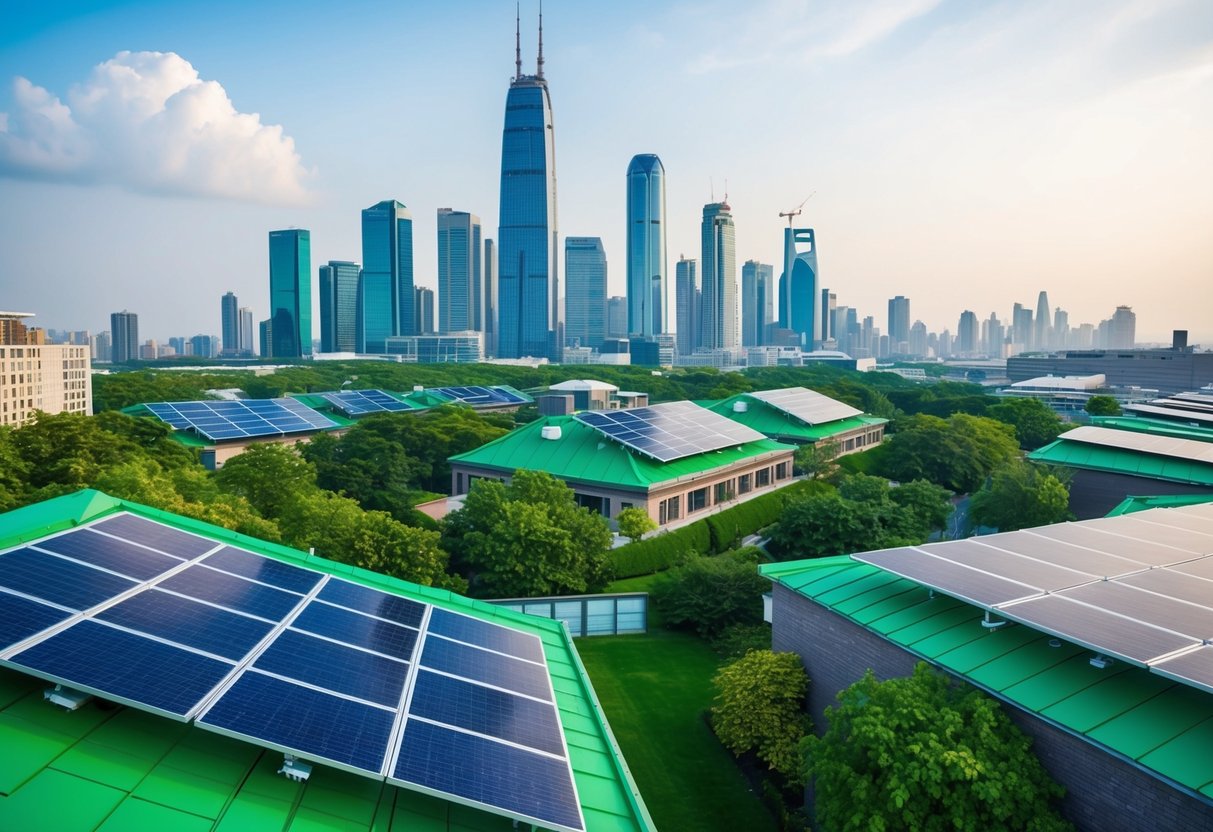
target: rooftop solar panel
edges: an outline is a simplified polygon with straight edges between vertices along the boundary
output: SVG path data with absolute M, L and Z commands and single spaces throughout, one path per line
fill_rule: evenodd
M 1152 404 L 1130 404 L 1125 406 L 1125 410 L 1152 416 L 1159 416 L 1171 419 L 1206 424 L 1213 424 L 1213 413 L 1202 412 L 1185 408 L 1161 406 Z
M 874 565 L 900 576 L 935 587 L 952 596 L 987 606 L 991 606 L 1040 594 L 1041 588 L 1018 582 L 931 555 L 915 548 L 903 548 L 878 551 L 854 556 L 857 560 Z
M 803 387 L 793 387 L 782 389 L 750 392 L 746 395 L 764 402 L 810 425 L 816 425 L 862 415 L 862 411 L 817 392 Z
M 225 546 L 202 560 L 203 564 L 213 568 L 293 592 L 306 594 L 319 582 L 323 574 L 259 556 L 243 550 Z
M 1158 406 L 1183 410 L 1191 410 L 1200 412 L 1213 413 L 1213 401 L 1192 400 L 1180 397 L 1171 397 L 1151 400 L 1149 404 Z
M 1213 463 L 1213 443 L 1167 436 L 1158 436 L 1132 431 L 1125 431 L 1095 426 L 1087 425 L 1076 428 L 1061 435 L 1060 439 L 1099 445 L 1114 448 L 1209 463 Z
M 598 430 L 605 435 L 647 456 L 665 462 L 763 439 L 763 434 L 690 402 L 683 401 L 659 404 L 648 407 L 616 411 L 589 411 L 576 414 L 577 420 Z
M 456 640 L 498 652 L 540 663 L 544 662 L 541 641 L 535 636 L 441 609 L 434 608 L 429 621 L 428 631 Z
M 1097 579 L 1099 575 L 1076 570 L 1041 560 L 1014 554 L 1007 551 L 985 545 L 981 538 L 950 542 L 946 547 L 931 543 L 920 548 L 924 551 L 942 559 L 959 563 L 972 568 L 983 570 L 1020 583 L 1047 591 L 1055 591 Z
M 39 549 L 61 555 L 138 580 L 144 580 L 154 577 L 182 564 L 182 559 L 164 554 L 84 528 L 59 536 L 42 540 L 38 544 Z
M 507 388 L 498 386 L 489 387 L 483 386 L 454 386 L 446 387 L 429 388 L 428 392 L 435 394 L 450 401 L 458 402 L 474 406 L 510 404 L 524 404 L 528 400 Z
M 273 628 L 273 624 L 245 616 L 153 588 L 139 593 L 98 613 L 95 618 L 236 661 L 247 655 Z
M 177 429 L 191 429 L 208 439 L 215 441 L 302 432 L 338 427 L 337 423 L 290 397 L 266 400 L 214 401 L 167 403 L 155 403 L 144 405 L 151 413 Z
M 280 633 L 254 661 L 253 668 L 390 708 L 398 707 L 409 666 L 407 662 L 336 643 L 294 630 L 287 630 Z
M 1184 652 L 1174 657 L 1158 663 L 1153 669 L 1163 675 L 1208 691 L 1213 693 L 1213 646 L 1206 645 L 1194 650 Z
M 200 600 L 219 605 L 231 610 L 273 621 L 281 620 L 302 601 L 302 596 L 260 584 L 201 565 L 193 565 L 183 571 L 170 576 L 159 583 L 162 588 Z
M 190 559 L 216 548 L 218 544 L 212 540 L 184 532 L 156 522 L 127 513 L 122 513 L 92 524 L 88 528 L 128 540 L 179 558 Z
M 74 615 L 69 611 L 0 590 L 0 652 Z
M 564 752 L 557 713 L 550 704 L 422 669 L 414 685 L 409 706 L 409 716 L 419 717 L 561 756 Z
M 412 410 L 411 406 L 395 398 L 383 390 L 371 389 L 369 390 L 352 390 L 328 392 L 319 394 L 335 408 L 349 417 L 380 412 L 396 412 Z
M 427 637 L 420 661 L 421 665 L 438 671 L 535 697 L 551 700 L 550 685 L 546 667 L 443 638 L 431 636 Z
M 76 610 L 85 610 L 119 595 L 137 586 L 137 582 L 86 564 L 59 556 L 44 553 L 31 548 L 23 548 L 0 555 L 0 585 L 35 598 Z
M 407 660 L 411 658 L 418 635 L 417 630 L 325 603 L 311 603 L 291 622 L 293 628 L 308 632 L 385 655 Z

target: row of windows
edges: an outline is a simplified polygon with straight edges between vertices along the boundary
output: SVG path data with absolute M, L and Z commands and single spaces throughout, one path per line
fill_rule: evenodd
M 763 468 L 731 479 L 690 491 L 686 495 L 686 511 L 688 515 L 715 505 L 730 501 L 757 488 L 769 487 L 773 481 L 787 480 L 791 475 L 791 467 L 789 462 L 780 462 L 773 466 Z M 682 496 L 674 496 L 662 501 L 659 507 L 659 524 L 663 525 L 682 518 Z

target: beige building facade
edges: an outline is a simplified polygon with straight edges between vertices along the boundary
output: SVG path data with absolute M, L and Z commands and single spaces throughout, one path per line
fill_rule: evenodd
M 0 426 L 19 426 L 32 419 L 35 412 L 40 411 L 52 414 L 66 412 L 88 414 L 92 412 L 91 359 L 89 345 L 0 344 Z

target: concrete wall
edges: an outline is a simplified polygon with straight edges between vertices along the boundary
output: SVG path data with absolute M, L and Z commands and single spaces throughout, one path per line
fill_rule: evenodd
M 1004 703 L 1005 709 L 1017 725 L 1034 740 L 1033 748 L 1050 775 L 1068 789 L 1062 804 L 1063 813 L 1078 829 L 1093 832 L 1141 832 L 1145 830 L 1182 830 L 1186 832 L 1213 832 L 1213 807 L 1079 737 L 1070 734 L 1020 708 Z M 773 650 L 799 653 L 810 679 L 808 705 L 818 733 L 825 732 L 824 708 L 834 703 L 836 693 L 862 677 L 869 667 L 881 679 L 910 675 L 919 658 L 874 633 L 777 583 L 773 590 Z

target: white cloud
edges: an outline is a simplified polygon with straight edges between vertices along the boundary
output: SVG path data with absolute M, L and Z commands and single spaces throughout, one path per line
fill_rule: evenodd
M 0 175 L 83 184 L 115 184 L 136 192 L 214 197 L 278 204 L 299 204 L 307 201 L 305 182 L 309 175 L 293 142 L 280 125 L 262 125 L 259 114 L 238 112 L 220 83 L 202 80 L 193 65 L 175 53 L 124 51 L 94 68 L 88 80 L 71 88 L 64 101 L 21 76 L 13 80 L 14 105 L 12 113 L 0 113 Z

